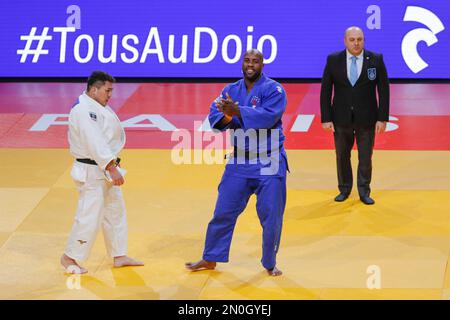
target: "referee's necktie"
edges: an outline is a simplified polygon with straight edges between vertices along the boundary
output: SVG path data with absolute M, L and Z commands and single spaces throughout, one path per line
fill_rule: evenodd
M 356 56 L 352 56 L 351 58 L 352 60 L 350 68 L 350 81 L 352 85 L 353 87 L 357 81 L 358 77 L 357 65 L 356 62 L 357 58 Z

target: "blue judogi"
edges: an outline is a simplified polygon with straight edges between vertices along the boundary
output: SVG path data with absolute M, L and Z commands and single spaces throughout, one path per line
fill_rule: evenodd
M 219 195 L 217 200 L 213 219 L 209 222 L 206 238 L 203 259 L 208 261 L 223 262 L 228 262 L 231 240 L 237 218 L 244 210 L 251 195 L 256 193 L 257 199 L 256 209 L 263 229 L 263 246 L 262 265 L 269 270 L 276 266 L 276 254 L 278 250 L 281 235 L 283 215 L 286 201 L 286 173 L 288 169 L 287 158 L 283 145 L 284 137 L 281 119 L 287 103 L 286 93 L 280 84 L 262 74 L 248 94 L 244 78 L 225 87 L 220 96 L 225 99 L 227 92 L 234 101 L 239 103 L 241 118 L 234 116 L 229 124 L 224 127 L 217 125 L 225 115 L 218 110 L 214 101 L 210 108 L 209 120 L 212 128 L 222 131 L 229 129 L 234 129 L 233 136 L 234 152 L 227 164 L 221 181 L 218 188 Z

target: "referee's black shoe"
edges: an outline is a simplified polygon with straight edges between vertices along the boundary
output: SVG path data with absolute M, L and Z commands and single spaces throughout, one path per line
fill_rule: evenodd
M 349 194 L 345 193 L 340 193 L 340 194 L 336 196 L 334 200 L 337 202 L 342 202 L 346 200 L 349 196 Z
M 368 196 L 360 196 L 360 198 L 361 202 L 362 202 L 367 205 L 372 205 L 376 202 L 373 199 Z

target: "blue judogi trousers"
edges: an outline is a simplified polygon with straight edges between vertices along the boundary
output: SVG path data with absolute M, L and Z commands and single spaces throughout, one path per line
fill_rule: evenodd
M 262 257 L 261 262 L 264 267 L 269 270 L 275 267 L 276 263 L 276 255 L 278 251 L 281 234 L 283 217 L 286 201 L 286 176 L 263 176 L 256 178 L 248 178 L 229 175 L 225 173 L 218 188 L 219 193 L 213 217 L 208 226 L 204 248 L 203 259 L 208 261 L 223 262 L 228 262 L 229 258 L 229 252 L 233 233 L 238 216 L 244 211 L 251 195 L 256 193 L 257 199 L 256 207 L 259 219 L 263 229 L 262 246 Z

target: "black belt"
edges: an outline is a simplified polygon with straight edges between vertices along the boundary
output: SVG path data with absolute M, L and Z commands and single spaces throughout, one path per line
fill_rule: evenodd
M 97 165 L 96 161 L 92 160 L 93 159 L 81 158 L 77 158 L 76 161 L 87 164 L 93 165 Z
M 85 158 L 77 158 L 76 161 L 87 164 L 93 165 L 97 165 L 96 161 L 91 159 Z M 116 159 L 116 164 L 119 164 L 121 159 L 119 158 Z
M 261 154 L 256 152 L 250 152 L 246 150 L 238 150 L 236 146 L 235 145 L 233 152 L 233 157 L 244 156 L 246 160 L 252 159 L 256 159 L 261 157 L 262 156 L 265 158 L 270 157 L 272 153 L 272 152 L 273 151 L 269 150 L 265 153 Z M 276 150 L 274 151 L 279 151 L 277 150 Z

